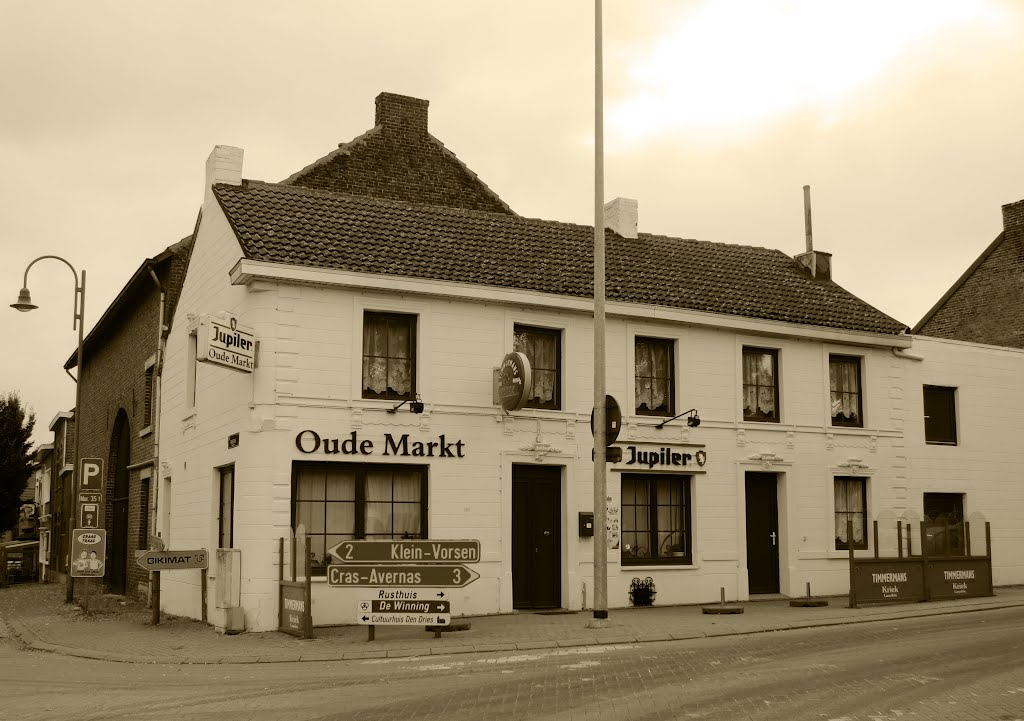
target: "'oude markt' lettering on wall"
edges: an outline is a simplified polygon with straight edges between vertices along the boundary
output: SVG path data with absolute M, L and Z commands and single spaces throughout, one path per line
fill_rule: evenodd
M 440 434 L 435 441 L 411 441 L 408 433 L 397 436 L 385 432 L 382 448 L 375 446 L 374 442 L 368 439 L 359 439 L 357 431 L 353 431 L 344 440 L 337 438 L 322 438 L 314 430 L 304 430 L 296 435 L 295 443 L 299 451 L 306 454 L 322 453 L 329 455 L 351 455 L 369 456 L 379 450 L 382 456 L 415 457 L 465 458 L 465 443 L 461 440 L 448 441 L 445 434 Z

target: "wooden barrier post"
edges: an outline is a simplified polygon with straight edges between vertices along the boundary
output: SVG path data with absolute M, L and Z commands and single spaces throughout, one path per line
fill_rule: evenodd
M 208 612 L 207 608 L 208 602 L 208 569 L 201 569 L 201 601 L 202 605 L 201 614 L 201 619 L 204 623 L 208 621 Z
M 920 521 L 921 547 L 921 555 L 922 559 L 921 564 L 923 572 L 923 582 L 924 600 L 931 601 L 928 567 L 928 545 L 926 542 L 926 521 Z
M 873 524 L 873 534 L 874 552 L 874 556 L 877 560 L 879 557 L 879 544 L 878 521 L 874 519 Z
M 913 555 L 912 544 L 912 526 L 908 521 L 907 526 L 907 544 L 908 552 L 907 554 L 909 558 Z M 902 524 L 902 520 L 900 523 Z
M 903 526 L 902 521 L 897 521 L 898 558 L 903 559 Z M 910 555 L 908 547 L 908 556 Z
M 847 540 L 849 564 L 849 579 L 850 587 L 848 608 L 857 608 L 855 570 L 854 549 L 852 539 L 852 520 L 847 518 Z

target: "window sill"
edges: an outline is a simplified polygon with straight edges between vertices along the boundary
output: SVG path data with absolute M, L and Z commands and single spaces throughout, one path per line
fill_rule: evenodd
M 695 570 L 700 568 L 699 564 L 689 563 L 654 563 L 636 564 L 622 563 L 620 560 L 620 567 L 624 570 L 634 571 L 635 570 L 658 570 L 660 571 L 672 569 L 681 570 Z
M 954 447 L 959 444 L 955 441 L 948 441 L 930 440 L 926 440 L 925 443 L 926 445 L 939 446 L 950 446 Z
M 153 426 L 149 425 L 144 428 L 138 433 L 138 438 L 142 438 L 152 434 L 153 430 Z

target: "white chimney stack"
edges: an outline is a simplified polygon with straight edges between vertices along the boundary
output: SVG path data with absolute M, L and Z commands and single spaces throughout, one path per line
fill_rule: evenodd
M 242 179 L 243 155 L 243 149 L 225 145 L 218 145 L 213 148 L 206 162 L 204 203 L 213 199 L 211 188 L 215 184 L 241 185 Z
M 638 201 L 620 197 L 608 202 L 604 205 L 605 215 L 605 227 L 613 231 L 622 237 L 634 239 L 638 237 Z

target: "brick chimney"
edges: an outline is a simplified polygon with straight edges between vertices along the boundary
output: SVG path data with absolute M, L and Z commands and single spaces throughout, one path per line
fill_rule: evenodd
M 382 127 L 385 132 L 392 131 L 402 131 L 425 135 L 427 131 L 428 107 L 429 101 L 406 96 L 383 92 L 375 98 L 375 125 Z
M 1012 232 L 1019 232 L 1024 231 L 1024 199 L 1013 203 L 1007 204 L 1002 206 L 1002 210 L 1004 231 L 1008 234 Z
M 620 197 L 606 203 L 604 207 L 605 215 L 605 227 L 615 232 L 621 237 L 634 239 L 638 238 L 638 201 Z

